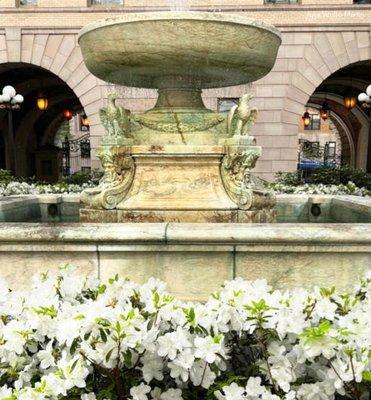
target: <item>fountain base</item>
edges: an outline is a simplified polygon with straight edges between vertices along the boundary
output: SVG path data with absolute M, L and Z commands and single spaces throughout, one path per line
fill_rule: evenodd
M 261 153 L 261 148 L 257 146 L 234 145 L 229 141 L 227 145 L 208 145 L 200 146 L 180 145 L 146 146 L 142 145 L 124 146 L 102 146 L 100 156 L 106 172 L 105 177 L 98 188 L 88 189 L 82 194 L 82 201 L 88 206 L 80 211 L 80 221 L 85 222 L 257 222 L 275 222 L 274 199 L 272 194 L 251 180 L 247 181 L 247 173 Z

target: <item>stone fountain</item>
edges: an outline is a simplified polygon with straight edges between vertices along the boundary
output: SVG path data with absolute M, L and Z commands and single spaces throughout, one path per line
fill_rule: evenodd
M 251 173 L 262 151 L 249 132 L 257 117 L 257 110 L 249 105 L 251 94 L 244 95 L 228 114 L 214 112 L 206 108 L 201 97 L 202 89 L 223 87 L 249 83 L 266 75 L 273 67 L 281 41 L 279 33 L 274 27 L 236 15 L 194 12 L 153 12 L 138 14 L 127 14 L 121 17 L 94 22 L 80 32 L 79 41 L 87 68 L 96 76 L 105 81 L 126 86 L 158 89 L 158 99 L 154 108 L 143 113 L 132 113 L 115 103 L 117 96 L 113 93 L 109 95 L 107 106 L 99 112 L 106 131 L 98 155 L 104 169 L 104 175 L 98 187 L 86 190 L 82 196 L 83 207 L 79 213 L 82 222 L 275 222 L 274 197 Z

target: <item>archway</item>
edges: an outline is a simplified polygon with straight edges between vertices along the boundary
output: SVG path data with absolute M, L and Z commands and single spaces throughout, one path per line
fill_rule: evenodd
M 354 63 L 340 69 L 328 76 L 313 92 L 309 98 L 306 106 L 320 109 L 325 101 L 330 107 L 330 118 L 337 128 L 341 138 L 342 148 L 342 153 L 341 162 L 356 168 L 367 169 L 369 172 L 371 167 L 367 162 L 367 158 L 371 151 L 370 126 L 370 121 L 366 111 L 357 102 L 351 110 L 344 105 L 344 97 L 353 97 L 357 99 L 359 93 L 365 90 L 371 81 L 371 59 Z
M 10 142 L 4 139 L 5 152 L 8 156 L 3 155 L 5 167 L 9 169 L 9 153 L 15 151 L 15 175 L 20 176 L 35 176 L 40 179 L 51 181 L 58 179 L 61 169 L 61 154 L 54 146 L 54 138 L 63 120 L 63 110 L 68 109 L 77 115 L 84 113 L 80 100 L 71 88 L 59 77 L 53 73 L 41 67 L 32 64 L 22 63 L 6 63 L 0 65 L 0 88 L 6 85 L 11 85 L 15 87 L 16 91 L 24 96 L 24 102 L 19 110 L 14 112 L 13 120 L 14 126 L 15 150 L 6 144 Z M 44 111 L 37 109 L 36 100 L 41 93 L 48 99 L 48 108 Z M 6 112 L 1 112 L 0 117 L 0 124 L 4 132 L 8 132 Z
M 6 168 L 5 157 L 5 142 L 2 134 L 0 131 L 0 169 L 4 169 Z

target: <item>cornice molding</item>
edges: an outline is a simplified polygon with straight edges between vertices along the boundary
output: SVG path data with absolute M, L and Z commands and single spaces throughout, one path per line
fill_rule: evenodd
M 189 11 L 202 11 L 215 12 L 216 10 L 222 12 L 263 12 L 261 11 L 276 12 L 295 11 L 300 12 L 307 11 L 311 12 L 316 11 L 360 11 L 371 10 L 371 5 L 297 5 L 286 5 L 280 4 L 278 5 L 227 6 L 205 6 L 191 7 Z M 161 11 L 169 11 L 169 7 L 148 6 L 144 7 L 105 7 L 101 6 L 79 7 L 36 7 L 24 6 L 22 7 L 0 7 L 0 12 L 5 14 L 14 13 L 86 13 L 127 13 L 138 12 Z

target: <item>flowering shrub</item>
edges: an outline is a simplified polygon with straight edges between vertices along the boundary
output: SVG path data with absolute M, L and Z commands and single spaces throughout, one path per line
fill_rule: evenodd
M 64 178 L 60 181 L 54 184 L 49 184 L 41 182 L 36 182 L 34 176 L 33 178 L 13 177 L 9 171 L 0 169 L 0 196 L 28 195 L 47 194 L 55 194 L 78 193 L 82 192 L 84 189 L 98 185 L 99 181 L 102 176 L 102 171 L 97 170 L 95 169 L 88 173 L 82 172 L 81 171 Z
M 70 266 L 65 266 L 57 276 L 46 274 L 34 278 L 32 288 L 27 292 L 11 292 L 2 282 L 0 290 L 0 398 L 8 400 L 80 399 L 179 400 L 184 399 L 261 400 L 324 400 L 342 396 L 359 400 L 367 396 L 371 379 L 371 278 L 365 278 L 353 292 L 348 294 L 337 293 L 334 288 L 325 289 L 281 291 L 274 290 L 263 280 L 249 282 L 239 279 L 227 283 L 204 304 L 177 301 L 165 291 L 163 283 L 153 278 L 141 285 L 116 277 L 103 284 L 93 279 L 78 278 Z
M 32 183 L 12 181 L 12 182 L 5 184 L 0 184 L 0 196 L 28 195 L 47 194 L 56 194 L 79 193 L 86 188 L 94 186 L 94 183 L 86 183 L 81 185 L 64 183 L 48 184 Z
M 360 188 L 356 186 L 353 182 L 348 182 L 347 186 L 342 184 L 338 185 L 310 184 L 304 184 L 296 186 L 279 183 L 271 183 L 267 186 L 272 190 L 277 193 L 286 194 L 317 194 L 340 195 L 367 196 L 370 196 L 371 192 L 364 187 Z

